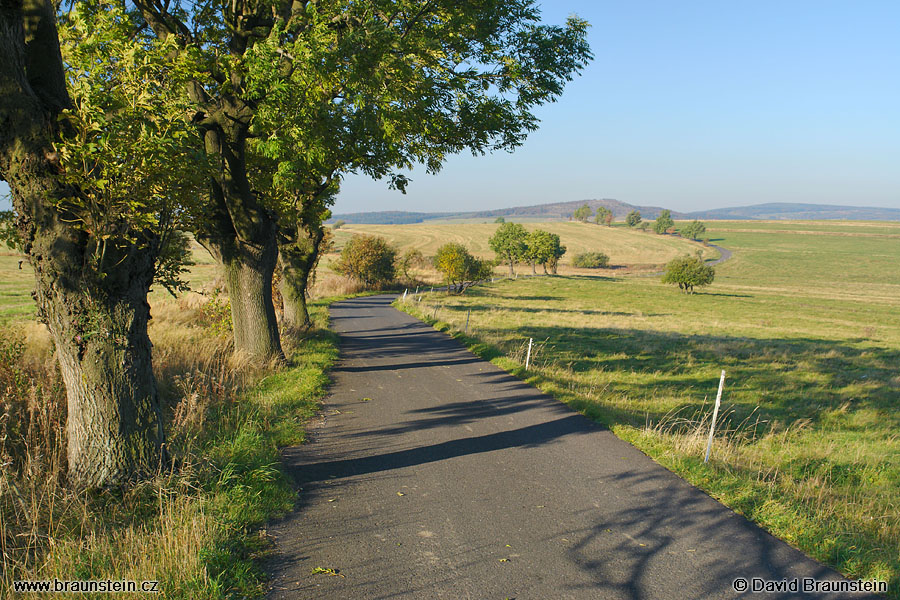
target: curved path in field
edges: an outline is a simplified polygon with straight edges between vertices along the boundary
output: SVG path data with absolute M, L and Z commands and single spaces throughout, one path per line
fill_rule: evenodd
M 333 324 L 341 337 L 342 355 L 320 423 L 310 428 L 311 443 L 285 450 L 283 459 L 301 488 L 299 509 L 267 530 L 277 541 L 270 567 L 273 599 L 491 598 L 542 599 L 676 599 L 740 597 L 732 588 L 735 578 L 775 580 L 802 578 L 840 580 L 839 575 L 779 541 L 666 470 L 609 431 L 470 353 L 456 341 L 390 306 L 393 295 L 352 299 L 332 305 Z M 752 596 L 766 599 L 804 597 L 777 593 Z

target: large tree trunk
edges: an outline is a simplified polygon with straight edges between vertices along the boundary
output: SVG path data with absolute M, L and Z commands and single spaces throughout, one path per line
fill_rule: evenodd
M 283 321 L 286 327 L 301 328 L 310 325 L 310 318 L 306 301 L 306 293 L 311 273 L 308 263 L 308 254 L 293 246 L 281 245 L 279 255 L 282 274 L 280 289 L 283 303 Z
M 330 244 L 330 238 L 322 224 L 324 206 L 318 203 L 316 199 L 309 199 L 308 204 L 300 213 L 296 226 L 279 241 L 279 258 L 282 271 L 281 285 L 280 289 L 283 302 L 283 318 L 286 325 L 297 328 L 309 326 L 311 323 L 306 302 L 306 295 L 320 257 Z
M 261 360 L 284 359 L 272 295 L 272 286 L 278 251 L 276 237 L 278 227 L 274 218 L 259 202 L 250 188 L 245 160 L 247 108 L 240 105 L 224 102 L 217 112 L 209 117 L 203 126 L 207 154 L 221 164 L 221 170 L 212 178 L 209 211 L 195 232 L 197 238 L 223 266 L 231 305 L 236 350 Z
M 128 479 L 156 471 L 165 457 L 163 433 L 147 328 L 149 309 L 146 296 L 152 280 L 158 241 L 143 232 L 130 232 L 138 242 L 110 239 L 103 260 L 97 260 L 98 241 L 76 226 L 77 217 L 58 200 L 72 196 L 74 191 L 59 182 L 59 167 L 52 144 L 56 135 L 59 110 L 71 104 L 65 88 L 52 4 L 47 0 L 0 0 L 0 87 L 0 177 L 9 183 L 24 247 L 35 272 L 35 296 L 42 319 L 47 322 L 56 347 L 67 396 L 68 467 L 71 481 L 89 487 L 116 485 Z

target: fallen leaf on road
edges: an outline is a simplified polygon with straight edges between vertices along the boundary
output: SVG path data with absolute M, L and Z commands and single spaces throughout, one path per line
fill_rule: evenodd
M 406 495 L 402 492 L 399 492 L 398 490 L 397 495 L 403 497 L 401 496 L 405 496 Z
M 311 574 L 315 575 L 316 574 L 324 574 L 330 576 L 338 576 L 343 578 L 345 576 L 341 574 L 338 570 L 331 568 L 315 567 L 317 568 L 312 569 Z

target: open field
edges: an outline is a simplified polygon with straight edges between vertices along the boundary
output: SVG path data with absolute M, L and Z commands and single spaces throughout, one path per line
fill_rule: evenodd
M 588 223 L 566 222 L 523 224 L 527 230 L 542 229 L 558 234 L 568 251 L 559 264 L 563 266 L 570 265 L 574 254 L 589 251 L 599 251 L 608 255 L 612 266 L 625 266 L 633 269 L 654 268 L 680 255 L 701 250 L 706 258 L 715 258 L 718 252 L 699 243 L 670 236 L 661 236 L 621 227 L 607 227 Z M 464 245 L 474 254 L 483 258 L 494 258 L 494 253 L 490 248 L 488 241 L 499 225 L 482 223 L 459 225 L 422 223 L 409 225 L 346 225 L 334 232 L 338 249 L 354 233 L 382 236 L 402 250 L 415 247 L 426 256 L 433 256 L 440 245 L 449 242 L 457 242 Z
M 890 580 L 891 597 L 900 597 L 900 421 L 900 268 L 900 223 L 709 222 L 707 235 L 736 255 L 717 269 L 716 283 L 691 297 L 650 277 L 558 277 L 501 282 L 472 289 L 466 296 L 427 295 L 418 303 L 406 303 L 407 309 L 429 320 L 436 312 L 439 326 L 461 331 L 470 311 L 469 337 L 462 336 L 475 350 L 583 412 L 608 424 L 616 433 L 710 493 L 801 549 L 852 576 Z M 727 371 L 724 412 L 708 466 L 701 462 L 720 369 Z M 525 373 L 522 367 L 528 338 L 535 338 L 534 367 Z

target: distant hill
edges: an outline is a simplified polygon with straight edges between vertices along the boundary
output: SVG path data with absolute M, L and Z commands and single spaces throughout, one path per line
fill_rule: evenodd
M 349 224 L 406 224 L 419 223 L 427 220 L 450 217 L 457 213 L 424 213 L 400 211 L 378 211 L 376 212 L 370 212 L 350 213 L 334 215 L 328 222 L 332 223 L 338 220 L 342 220 Z
M 391 211 L 352 213 L 334 215 L 330 222 L 342 220 L 350 224 L 408 224 L 443 219 L 495 219 L 499 217 L 511 219 L 522 218 L 552 221 L 568 220 L 575 209 L 587 204 L 594 211 L 601 206 L 608 207 L 619 222 L 632 210 L 638 210 L 644 220 L 654 220 L 663 208 L 654 206 L 636 206 L 613 199 L 586 199 L 582 200 L 472 212 L 423 213 L 419 212 Z M 791 203 L 769 203 L 765 204 L 682 213 L 672 210 L 672 217 L 676 219 L 746 220 L 867 220 L 900 221 L 900 209 Z
M 512 218 L 544 219 L 548 221 L 568 220 L 576 209 L 587 203 L 594 212 L 600 205 L 609 208 L 617 220 L 622 220 L 631 210 L 639 210 L 644 219 L 655 219 L 663 208 L 648 206 L 636 206 L 613 199 L 585 199 L 581 200 L 471 212 L 439 213 L 426 213 L 399 211 L 388 211 L 336 214 L 328 222 L 342 220 L 349 224 L 408 224 L 441 219 L 495 219 L 499 217 Z M 675 218 L 688 218 L 685 214 L 673 211 L 671 215 Z
M 549 220 L 568 220 L 576 209 L 586 204 L 595 212 L 598 207 L 603 206 L 610 209 L 617 220 L 622 220 L 631 210 L 639 210 L 644 219 L 655 219 L 663 208 L 650 206 L 636 206 L 613 199 L 587 199 L 581 200 L 493 210 L 465 214 L 467 218 L 526 217 L 545 217 Z M 672 211 L 672 217 L 677 218 L 682 218 L 686 215 Z
M 872 207 L 863 207 L 790 203 L 768 203 L 756 205 L 700 211 L 688 213 L 687 218 L 726 220 L 863 220 L 896 221 L 900 220 L 900 209 Z

